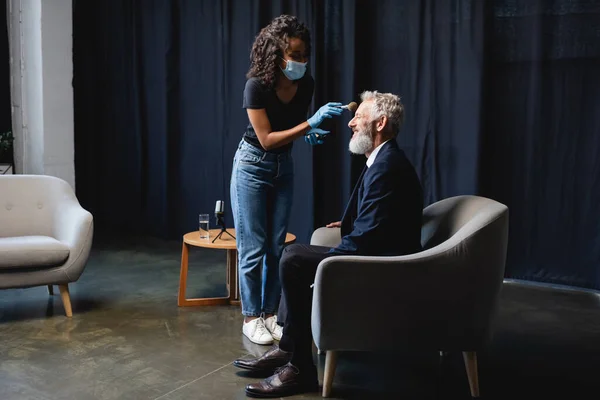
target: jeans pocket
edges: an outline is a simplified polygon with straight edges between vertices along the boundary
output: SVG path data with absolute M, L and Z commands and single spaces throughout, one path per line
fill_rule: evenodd
M 238 155 L 238 160 L 240 164 L 244 164 L 248 165 L 257 164 L 263 159 L 264 155 L 265 154 L 261 155 L 254 152 L 246 151 L 240 151 Z
M 244 164 L 256 164 L 260 162 L 261 158 L 261 157 L 256 156 L 252 155 L 244 155 L 239 158 L 239 163 Z

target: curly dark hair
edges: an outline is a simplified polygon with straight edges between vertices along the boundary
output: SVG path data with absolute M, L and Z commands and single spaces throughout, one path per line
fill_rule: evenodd
M 262 83 L 271 88 L 275 87 L 277 74 L 279 67 L 278 57 L 283 57 L 282 49 L 287 49 L 288 45 L 288 39 L 293 38 L 300 38 L 305 44 L 306 55 L 309 55 L 311 50 L 311 42 L 310 33 L 307 27 L 294 16 L 286 15 L 282 15 L 272 20 L 267 26 L 262 29 L 256 37 L 252 47 L 250 57 L 251 63 L 250 68 L 247 74 L 247 78 L 256 77 L 260 79 Z

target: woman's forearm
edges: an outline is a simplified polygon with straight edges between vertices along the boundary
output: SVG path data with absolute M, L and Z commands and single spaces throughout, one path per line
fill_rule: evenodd
M 293 141 L 307 133 L 311 128 L 309 124 L 306 121 L 290 129 L 282 131 L 275 131 L 267 133 L 259 134 L 257 131 L 257 136 L 259 141 L 264 149 L 268 151 L 276 148 L 281 147 Z

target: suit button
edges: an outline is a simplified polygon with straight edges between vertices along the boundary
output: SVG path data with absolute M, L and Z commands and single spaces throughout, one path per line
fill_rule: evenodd
M 7 203 L 5 207 L 7 210 L 11 210 L 12 209 L 12 205 L 11 203 Z

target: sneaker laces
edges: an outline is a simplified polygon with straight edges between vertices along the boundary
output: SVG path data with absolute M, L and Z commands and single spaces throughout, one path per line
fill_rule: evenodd
M 265 325 L 265 322 L 263 318 L 262 317 L 258 317 L 257 320 L 255 334 L 257 333 L 261 336 L 264 334 L 270 333 Z

